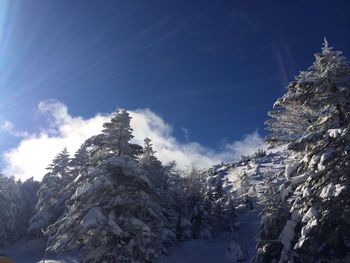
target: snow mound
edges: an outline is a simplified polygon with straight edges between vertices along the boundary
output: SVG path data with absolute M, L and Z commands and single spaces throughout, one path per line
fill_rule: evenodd
M 329 129 L 328 132 L 329 137 L 333 138 L 337 138 L 342 132 L 342 130 L 340 129 Z
M 295 163 L 290 163 L 286 165 L 285 170 L 285 176 L 287 180 L 291 177 L 291 176 L 301 164 L 303 162 L 293 162 Z
M 334 185 L 331 183 L 329 184 L 323 188 L 319 196 L 323 199 L 327 199 L 332 197 L 332 196 L 336 197 L 339 196 L 342 191 L 346 189 L 347 188 L 343 185 L 338 184 Z
M 303 223 L 309 221 L 309 220 L 317 217 L 318 216 L 318 212 L 316 208 L 312 207 L 305 213 L 305 214 L 302 219 L 302 221 Z
M 227 255 L 226 253 L 226 258 L 228 261 L 233 263 L 240 262 L 246 259 L 246 257 L 239 244 L 234 241 L 231 241 L 229 245 Z

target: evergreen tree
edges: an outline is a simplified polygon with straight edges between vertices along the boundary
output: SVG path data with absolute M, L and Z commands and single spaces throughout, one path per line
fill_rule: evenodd
M 0 172 L 0 246 L 6 245 L 14 241 L 23 235 L 25 232 L 27 224 L 26 223 L 27 215 L 25 212 L 25 201 L 22 195 L 21 191 L 20 186 L 13 177 L 7 177 Z
M 38 200 L 37 191 L 39 190 L 40 186 L 40 182 L 36 181 L 35 181 L 33 177 L 32 177 L 21 183 L 20 182 L 20 186 L 22 194 L 26 204 L 26 211 L 27 209 L 29 216 L 33 212 L 36 204 Z
M 261 213 L 262 218 L 259 229 L 256 236 L 257 242 L 257 255 L 252 262 L 272 262 L 280 257 L 282 246 L 278 238 L 288 218 L 288 207 L 283 201 L 280 194 L 279 189 L 280 184 L 278 183 L 278 179 L 277 175 L 270 172 L 264 173 L 264 187 L 262 191 L 262 205 L 263 207 Z
M 238 187 L 239 198 L 242 206 L 252 209 L 252 201 L 249 195 L 250 184 L 248 179 L 248 175 L 244 172 L 239 178 L 238 185 L 239 189 Z
M 58 176 L 62 181 L 64 183 L 71 181 L 70 162 L 71 160 L 67 148 L 64 148 L 53 160 L 51 164 L 47 167 L 47 170 L 49 170 L 49 174 L 56 176 Z
M 155 191 L 136 160 L 136 156 L 140 154 L 141 146 L 129 143 L 133 136 L 131 132 L 129 114 L 124 110 L 118 110 L 109 122 L 104 124 L 104 129 L 101 134 L 91 138 L 88 142 L 93 150 L 93 162 L 80 177 L 76 180 L 77 188 L 71 199 L 67 202 L 68 210 L 63 217 L 50 227 L 48 233 L 50 237 L 50 249 L 60 252 L 81 247 L 83 251 L 83 262 L 153 262 L 163 249 L 163 245 L 161 235 L 164 224 L 163 210 L 159 196 Z
M 234 201 L 232 196 L 230 196 L 226 206 L 225 212 L 225 216 L 227 220 L 227 224 L 229 228 L 230 231 L 233 232 L 236 230 L 237 226 L 237 220 L 236 205 Z
M 155 154 L 157 152 L 153 150 L 153 145 L 151 143 L 151 139 L 147 138 L 145 138 L 144 141 L 144 146 L 142 160 L 146 162 L 156 160 Z
M 84 166 L 88 164 L 89 160 L 89 152 L 85 143 L 80 146 L 80 147 L 74 155 L 74 157 L 70 160 L 69 165 L 73 178 L 76 178 L 79 174 Z
M 320 114 L 309 109 L 306 112 L 305 108 L 294 101 L 289 101 L 287 98 L 287 94 L 285 96 L 277 100 L 275 104 L 273 105 L 274 109 L 267 114 L 271 119 L 267 120 L 265 124 L 270 132 L 265 139 L 271 146 L 278 146 L 292 142 L 300 138 L 306 134 L 306 131 L 309 126 L 317 117 Z M 288 89 L 293 89 L 296 82 L 295 81 L 288 85 Z
M 209 222 L 211 233 L 214 236 L 218 235 L 223 232 L 232 232 L 236 230 L 236 220 L 237 216 L 235 207 L 236 207 L 235 197 L 231 187 L 232 187 L 231 182 L 225 177 L 227 170 L 223 169 L 224 165 L 223 163 L 219 168 L 211 169 L 206 173 L 205 173 L 207 177 L 206 180 L 205 190 L 202 198 L 203 200 L 205 210 L 208 214 Z M 222 174 L 219 170 L 223 170 Z
M 48 173 L 43 178 L 39 189 L 37 193 L 38 197 L 38 201 L 35 207 L 34 213 L 30 220 L 28 232 L 34 235 L 40 235 L 42 231 L 46 229 L 49 225 L 56 221 L 63 213 L 65 209 L 65 201 L 68 199 L 66 191 L 61 191 L 72 181 L 72 177 L 69 166 L 70 160 L 69 153 L 65 147 L 53 160 L 51 164 L 47 167 Z
M 209 219 L 208 211 L 205 210 L 204 202 L 205 194 L 205 179 L 203 171 L 199 169 L 192 165 L 190 169 L 187 174 L 185 183 L 187 192 L 187 201 L 189 208 L 190 213 L 189 218 L 192 228 L 192 236 L 195 238 L 209 238 L 211 235 L 211 229 Z
M 318 112 L 315 118 L 311 119 L 306 128 L 302 130 L 302 134 L 288 145 L 288 149 L 293 153 L 298 161 L 286 168 L 286 181 L 282 195 L 291 208 L 289 217 L 279 237 L 280 242 L 283 247 L 279 262 L 336 262 L 334 261 L 345 262 L 350 260 L 350 251 L 349 247 L 350 227 L 348 220 L 350 213 L 349 185 L 350 158 L 348 152 L 350 148 L 350 64 L 340 51 L 334 51 L 325 40 L 322 52 L 316 54 L 314 64 L 305 72 L 301 72 L 294 82 L 289 85 L 287 93 L 283 97 L 283 106 L 292 103 L 299 106 L 303 113 Z M 272 135 L 276 139 L 275 146 L 284 142 L 278 138 L 278 132 L 273 131 Z
M 219 179 L 218 177 L 218 179 L 215 185 L 214 194 L 213 192 L 215 200 L 219 200 L 219 199 L 223 198 L 224 194 L 223 189 L 223 182 L 220 177 Z
M 183 180 L 180 178 L 179 171 L 177 171 L 175 162 L 164 165 L 161 163 L 155 155 L 156 151 L 153 150 L 153 147 L 150 139 L 146 138 L 144 141 L 144 145 L 143 152 L 140 158 L 139 163 L 145 174 L 149 179 L 152 186 L 156 192 L 160 195 L 162 206 L 164 208 L 163 213 L 165 220 L 161 235 L 164 244 L 171 245 L 176 239 L 176 232 L 178 232 L 178 238 L 182 238 L 181 230 L 179 224 L 181 220 L 180 214 L 182 214 L 185 201 L 183 193 Z
M 132 129 L 130 123 L 131 118 L 129 114 L 126 110 L 122 109 L 117 109 L 110 121 L 104 124 L 103 123 L 103 128 L 102 133 L 87 140 L 86 145 L 91 148 L 91 158 L 92 164 L 97 164 L 100 160 L 104 160 L 111 156 L 126 156 L 133 159 L 142 154 L 142 147 L 136 144 L 129 143 L 133 138 Z
M 166 189 L 166 171 L 163 166 L 162 164 L 155 155 L 156 152 L 154 151 L 152 146 L 151 141 L 148 137 L 144 140 L 145 144 L 143 150 L 143 152 L 139 161 L 139 162 L 144 170 L 151 183 L 154 187 L 159 193 L 163 193 Z
M 38 201 L 38 197 L 37 193 L 40 187 L 40 182 L 36 181 L 32 177 L 23 182 L 23 183 L 19 181 L 17 182 L 19 186 L 24 200 L 25 206 L 23 209 L 23 213 L 25 216 L 25 230 L 27 233 L 29 225 L 29 221 L 35 210 L 35 207 Z

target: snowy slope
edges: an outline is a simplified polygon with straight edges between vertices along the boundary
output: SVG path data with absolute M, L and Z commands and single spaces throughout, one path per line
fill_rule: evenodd
M 234 195 L 239 189 L 239 183 L 241 175 L 246 173 L 250 189 L 248 195 L 254 200 L 254 210 L 249 210 L 243 209 L 239 212 L 237 220 L 239 224 L 239 228 L 233 235 L 209 240 L 193 240 L 179 243 L 170 249 L 170 256 L 161 258 L 160 263 L 191 263 L 195 262 L 208 263 L 234 263 L 238 261 L 230 257 L 229 248 L 231 241 L 238 245 L 244 254 L 246 260 L 240 260 L 239 262 L 250 262 L 252 257 L 256 255 L 256 243 L 255 236 L 260 224 L 260 207 L 259 202 L 264 185 L 263 178 L 267 173 L 278 174 L 284 172 L 287 160 L 287 156 L 281 152 L 276 153 L 270 153 L 266 155 L 261 154 L 257 154 L 248 157 L 244 157 L 239 161 L 229 164 L 220 164 L 213 167 L 207 171 L 208 181 L 214 186 L 218 180 L 223 180 L 224 191 L 229 191 Z M 250 191 L 253 187 L 256 191 Z
M 256 249 L 255 235 L 260 222 L 259 211 L 257 210 L 251 210 L 239 215 L 238 221 L 241 227 L 239 229 L 234 235 L 234 237 L 230 236 L 223 236 L 219 238 L 204 240 L 199 239 L 182 242 L 177 244 L 170 249 L 170 255 L 167 257 L 165 256 L 160 259 L 159 263 L 192 263 L 196 262 L 207 263 L 233 263 L 238 262 L 232 258 L 228 249 L 233 238 L 235 243 L 239 245 L 245 256 L 245 260 L 238 261 L 244 263 L 248 263 L 255 254 Z
M 16 263 L 35 263 L 39 262 L 52 263 L 76 263 L 79 261 L 72 255 L 58 256 L 50 253 L 46 255 L 46 260 L 44 260 L 45 254 L 46 243 L 44 239 L 40 239 L 28 240 L 22 239 L 17 242 L 5 248 L 0 249 L 0 253 L 4 254 L 14 259 Z
M 226 263 L 231 262 L 226 259 L 227 246 L 228 247 L 230 240 L 226 238 L 216 238 L 218 239 L 203 240 L 200 239 L 181 242 L 173 246 L 170 250 L 170 257 L 162 257 L 159 262 L 162 263 L 192 263 L 196 262 L 207 263 L 214 263 L 212 262 L 221 263 Z
M 238 219 L 240 226 L 236 234 L 236 238 L 235 239 L 236 241 L 240 246 L 245 254 L 247 258 L 246 262 L 250 262 L 250 260 L 256 253 L 256 246 L 255 235 L 260 223 L 260 219 L 259 212 L 258 210 L 251 210 L 249 211 L 245 211 L 247 212 L 241 214 Z
M 283 173 L 285 168 L 287 157 L 283 152 L 278 152 L 274 153 L 272 152 L 266 155 L 262 154 L 257 154 L 250 156 L 243 156 L 241 160 L 230 164 L 223 164 L 217 165 L 207 171 L 208 179 L 214 186 L 216 181 L 216 180 L 220 179 L 224 181 L 224 186 L 226 190 L 233 192 L 238 190 L 240 177 L 245 173 L 247 176 L 250 186 L 255 188 L 257 197 L 259 199 L 262 190 L 264 186 L 264 182 L 263 181 L 264 177 L 267 173 L 276 174 Z M 254 193 L 250 192 L 246 194 L 254 195 Z

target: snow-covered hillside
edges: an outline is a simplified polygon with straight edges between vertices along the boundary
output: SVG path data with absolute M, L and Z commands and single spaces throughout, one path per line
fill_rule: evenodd
M 0 253 L 8 256 L 13 259 L 17 263 L 43 263 L 41 262 L 50 263 L 75 263 L 79 262 L 77 258 L 74 254 L 70 254 L 64 255 L 59 256 L 53 253 L 45 253 L 45 249 L 47 244 L 45 240 L 41 238 L 30 240 L 26 240 L 25 238 L 19 240 L 15 243 L 11 245 L 4 248 L 0 249 Z
M 259 151 L 251 156 L 244 156 L 238 161 L 228 164 L 220 164 L 215 166 L 208 170 L 207 174 L 209 182 L 214 186 L 218 180 L 222 180 L 225 190 L 230 192 L 239 197 L 241 195 L 247 194 L 254 199 L 259 201 L 264 188 L 264 179 L 266 175 L 279 175 L 284 172 L 287 161 L 287 157 L 286 153 L 280 151 L 278 152 L 271 152 L 267 154 L 263 151 Z M 246 185 L 243 184 L 249 192 L 242 191 L 242 180 L 246 181 Z M 278 180 L 283 180 L 284 177 L 278 176 Z
M 256 236 L 260 223 L 260 214 L 262 206 L 261 202 L 266 185 L 264 179 L 267 174 L 276 175 L 281 175 L 285 170 L 285 166 L 287 162 L 287 155 L 283 152 L 271 152 L 267 154 L 261 151 L 251 156 L 242 157 L 241 160 L 228 164 L 218 164 L 209 169 L 206 173 L 207 179 L 213 189 L 220 180 L 223 184 L 223 190 L 235 197 L 237 208 L 237 227 L 233 233 L 216 238 L 207 240 L 192 240 L 179 243 L 170 249 L 170 257 L 163 257 L 160 261 L 161 263 L 194 262 L 210 263 L 215 262 L 219 263 L 250 262 L 256 253 Z M 244 197 L 248 197 L 251 204 L 250 208 L 240 201 Z M 276 176 L 276 180 L 280 180 L 279 185 L 284 181 L 282 176 Z M 242 254 L 241 258 L 236 257 Z

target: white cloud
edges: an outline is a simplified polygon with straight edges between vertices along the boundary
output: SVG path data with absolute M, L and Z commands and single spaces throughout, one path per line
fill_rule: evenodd
M 183 127 L 181 129 L 184 134 L 185 140 L 187 142 L 189 142 L 190 138 L 190 134 L 189 130 Z
M 12 122 L 7 121 L 5 121 L 1 127 L 2 130 L 5 131 L 10 132 L 12 129 L 13 131 L 14 125 Z
M 45 173 L 45 169 L 55 155 L 65 147 L 72 153 L 76 151 L 84 140 L 100 132 L 102 128 L 102 124 L 110 119 L 110 114 L 100 114 L 88 119 L 72 116 L 68 112 L 67 106 L 56 100 L 47 100 L 39 103 L 38 110 L 39 114 L 45 115 L 48 121 L 48 127 L 37 134 L 27 134 L 17 146 L 7 151 L 3 156 L 5 164 L 4 172 L 9 175 L 13 175 L 23 180 L 33 177 L 40 180 Z M 130 111 L 132 118 L 131 125 L 134 130 L 135 142 L 142 145 L 145 137 L 151 138 L 158 157 L 162 162 L 176 161 L 181 169 L 192 163 L 202 167 L 208 167 L 213 164 L 223 161 L 231 161 L 238 158 L 242 154 L 250 154 L 255 152 L 257 148 L 265 147 L 262 140 L 257 131 L 244 137 L 242 141 L 238 141 L 231 144 L 226 144 L 222 152 L 218 152 L 203 146 L 195 142 L 191 142 L 181 143 L 173 136 L 172 127 L 168 124 L 158 115 L 148 109 L 140 109 L 138 110 Z M 8 123 L 1 128 L 10 131 L 14 130 L 13 124 Z
M 12 122 L 8 121 L 4 121 L 4 122 L 0 128 L 2 130 L 16 137 L 26 137 L 30 135 L 28 133 L 24 131 L 20 131 L 16 130 L 14 124 Z
M 256 130 L 255 132 L 245 135 L 242 140 L 233 142 L 232 144 L 228 144 L 227 143 L 226 148 L 228 152 L 233 152 L 234 154 L 234 158 L 236 159 L 240 157 L 242 155 L 250 155 L 256 152 L 257 149 L 263 149 L 263 150 L 267 149 L 267 147 L 262 138 Z

